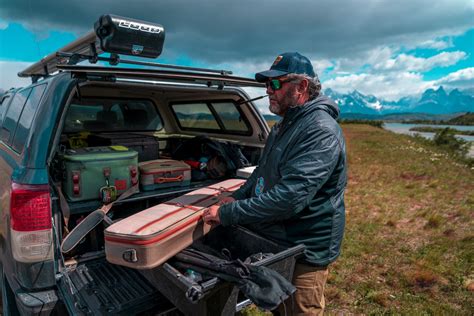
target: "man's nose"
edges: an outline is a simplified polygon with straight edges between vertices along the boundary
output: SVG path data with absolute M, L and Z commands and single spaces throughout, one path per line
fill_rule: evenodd
M 274 93 L 274 92 L 270 85 L 269 84 L 266 88 L 266 91 L 268 95 L 270 95 Z

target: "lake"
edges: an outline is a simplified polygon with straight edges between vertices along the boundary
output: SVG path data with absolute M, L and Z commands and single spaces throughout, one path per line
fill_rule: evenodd
M 420 124 L 415 124 L 393 123 L 384 123 L 383 127 L 388 130 L 392 131 L 396 133 L 412 135 L 417 134 L 429 139 L 433 139 L 435 134 L 433 133 L 420 132 L 410 131 L 411 127 L 429 126 L 427 127 L 442 128 L 449 127 L 454 129 L 466 131 L 474 131 L 474 126 L 454 125 L 442 125 Z M 472 142 L 471 149 L 468 156 L 474 157 L 474 136 L 462 135 L 456 135 L 456 137 Z

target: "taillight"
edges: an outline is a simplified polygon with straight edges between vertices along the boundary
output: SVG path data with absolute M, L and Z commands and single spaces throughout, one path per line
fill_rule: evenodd
M 17 261 L 26 262 L 34 262 L 46 260 L 53 258 L 51 201 L 49 189 L 49 185 L 25 185 L 13 183 L 11 192 L 10 207 L 10 224 L 12 239 L 11 238 L 13 256 Z

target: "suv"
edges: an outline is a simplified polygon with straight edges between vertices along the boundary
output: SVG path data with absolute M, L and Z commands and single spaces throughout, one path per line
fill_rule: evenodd
M 141 21 L 104 15 L 96 26 L 96 30 L 66 46 L 61 51 L 50 55 L 18 74 L 31 77 L 34 84 L 24 88 L 7 91 L 2 97 L 0 105 L 0 175 L 1 251 L 0 258 L 1 288 L 4 314 L 45 314 L 54 313 L 89 314 L 100 313 L 123 314 L 132 303 L 135 312 L 147 309 L 139 307 L 156 305 L 157 299 L 153 291 L 144 289 L 146 281 L 136 270 L 115 266 L 107 262 L 104 257 L 103 225 L 99 225 L 70 253 L 61 253 L 60 245 L 67 230 L 71 230 L 87 215 L 102 205 L 100 200 L 70 202 L 61 197 L 61 187 L 57 185 L 61 177 L 60 155 L 67 149 L 78 147 L 94 138 L 112 138 L 115 145 L 134 146 L 141 149 L 138 156 L 141 161 L 173 156 L 174 151 L 191 138 L 204 135 L 215 141 L 238 146 L 251 165 L 256 165 L 269 132 L 266 122 L 241 87 L 263 87 L 254 80 L 232 76 L 228 72 L 139 62 L 135 59 L 127 62 L 162 69 L 128 68 L 74 65 L 79 61 L 108 61 L 113 64 L 126 62 L 117 53 L 153 57 L 160 53 L 164 32 L 161 26 Z M 141 192 L 119 202 L 109 215 L 114 221 L 181 194 L 220 181 L 209 179 L 193 180 L 189 186 L 172 189 Z M 97 287 L 88 292 L 89 301 L 101 302 L 115 300 L 115 310 L 96 310 L 76 297 L 81 290 L 74 278 L 82 280 L 85 288 L 92 280 Z M 111 52 L 111 58 L 99 57 L 101 52 Z M 85 263 L 89 263 L 88 273 L 83 273 Z M 139 143 L 129 143 L 132 135 Z M 126 41 L 133 37 L 133 46 Z M 66 207 L 69 221 L 65 223 Z M 105 292 L 116 290 L 110 296 Z M 145 143 L 151 138 L 155 143 Z

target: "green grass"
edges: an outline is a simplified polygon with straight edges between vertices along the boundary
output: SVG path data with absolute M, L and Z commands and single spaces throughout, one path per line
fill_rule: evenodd
M 348 313 L 430 315 L 472 315 L 474 299 L 474 170 L 435 146 L 420 139 L 394 133 L 367 125 L 342 124 L 347 143 L 349 180 L 345 198 L 347 215 L 346 229 L 341 257 L 331 266 L 326 292 L 327 309 L 330 314 Z M 251 315 L 259 315 L 253 309 Z
M 417 314 L 468 314 L 474 304 L 474 293 L 467 290 L 466 281 L 473 278 L 474 228 L 473 221 L 474 199 L 474 171 L 467 166 L 460 163 L 438 148 L 404 135 L 400 135 L 365 125 L 343 125 L 347 142 L 349 169 L 349 181 L 346 195 L 347 223 L 342 255 L 333 266 L 327 289 L 328 309 L 335 312 L 346 311 L 371 314 L 386 313 Z

